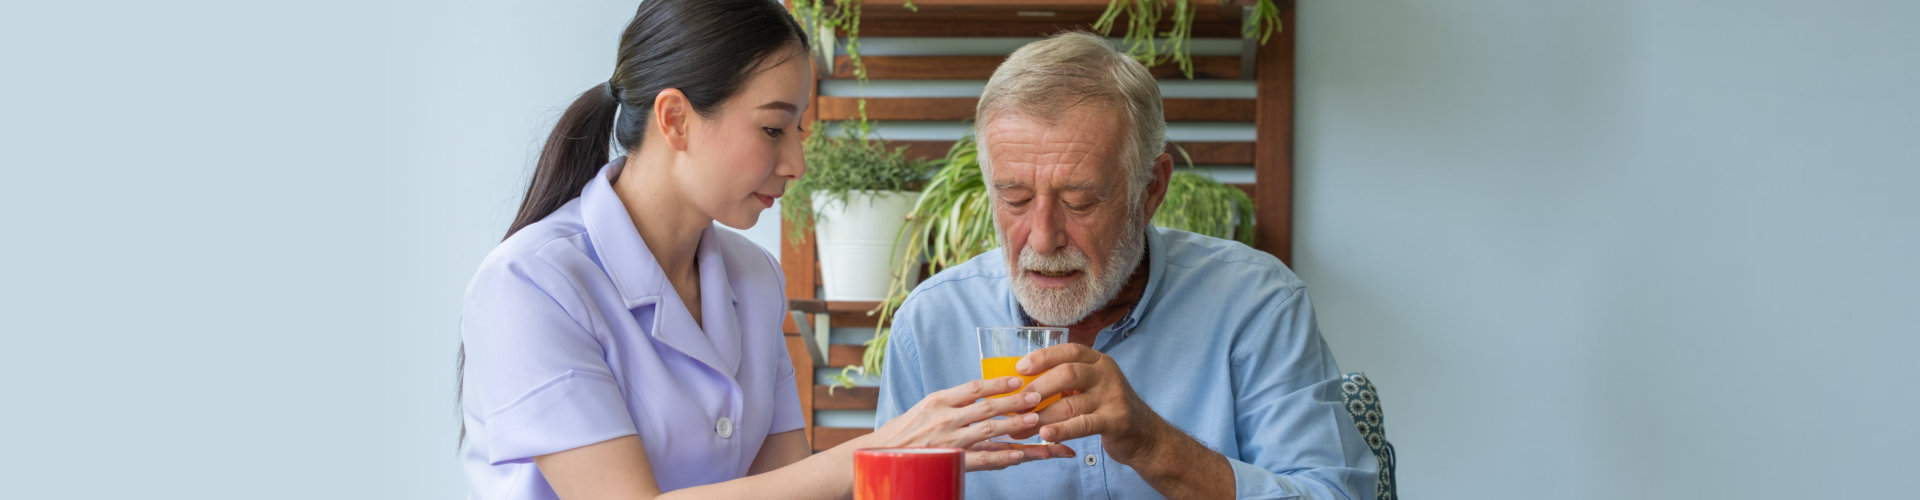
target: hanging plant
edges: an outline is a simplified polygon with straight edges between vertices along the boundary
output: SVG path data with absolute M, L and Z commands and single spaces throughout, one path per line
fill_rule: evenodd
M 822 60 L 830 64 L 836 55 L 838 32 L 846 32 L 845 48 L 856 79 L 864 83 L 866 79 L 865 67 L 861 59 L 858 36 L 863 0 L 795 0 L 792 5 L 792 13 L 813 40 L 813 48 Z
M 1111 0 L 1108 6 L 1092 27 L 1103 35 L 1109 35 L 1121 14 L 1126 14 L 1128 18 L 1127 28 L 1122 37 L 1122 44 L 1129 55 L 1149 67 L 1172 61 L 1178 64 L 1186 79 L 1193 79 L 1193 71 L 1190 44 L 1192 24 L 1199 7 L 1186 0 L 1176 0 L 1172 5 L 1172 30 L 1155 33 L 1169 6 L 1164 0 Z M 1282 28 L 1280 10 L 1273 0 L 1257 0 L 1251 16 L 1243 25 L 1242 37 L 1251 38 L 1258 34 L 1260 43 L 1264 44 L 1272 34 Z
M 1193 19 L 1199 7 L 1188 0 L 1176 0 L 1171 6 L 1172 29 L 1166 32 L 1155 32 L 1170 5 L 1163 0 L 1110 0 L 1109 5 L 1091 27 L 1103 35 L 1110 34 L 1121 13 L 1128 16 L 1127 30 L 1122 34 L 1122 43 L 1128 54 L 1149 67 L 1172 61 L 1177 63 L 1186 79 L 1193 79 L 1190 42 Z M 836 54 L 838 33 L 845 32 L 844 48 L 856 80 L 864 83 L 868 76 L 860 53 L 859 30 L 863 0 L 795 0 L 791 10 L 815 41 L 814 48 L 824 61 L 832 61 Z M 1258 36 L 1260 44 L 1265 44 L 1272 34 L 1283 29 L 1281 11 L 1274 0 L 1258 0 L 1243 27 L 1242 36 L 1249 39 Z M 918 12 L 911 0 L 902 3 L 908 10 Z
M 867 73 L 860 53 L 859 30 L 863 0 L 796 0 L 791 7 L 793 14 L 814 41 L 814 49 L 823 61 L 832 62 L 837 52 L 835 41 L 839 32 L 845 32 L 845 49 L 856 80 L 862 83 L 867 82 Z M 906 0 L 902 6 L 910 11 L 917 12 L 917 8 L 911 0 Z

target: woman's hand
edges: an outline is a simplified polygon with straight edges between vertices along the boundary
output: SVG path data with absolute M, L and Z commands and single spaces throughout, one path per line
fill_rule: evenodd
M 1005 377 L 988 380 L 977 380 L 932 393 L 913 407 L 865 437 L 864 447 L 948 447 L 967 449 L 966 470 L 995 470 L 1035 460 L 1072 455 L 1072 451 L 1061 445 L 1035 446 L 1012 446 L 984 441 L 991 437 L 1013 434 L 1032 434 L 1038 429 L 1039 417 L 1033 413 L 1022 413 L 1011 418 L 992 420 L 995 416 L 1030 411 L 1041 399 L 1037 393 L 1022 393 L 999 398 L 981 399 L 1016 390 L 1023 384 L 1019 377 Z
M 990 441 L 982 441 L 967 450 L 966 471 L 997 470 L 1023 463 L 1051 458 L 1070 458 L 1076 456 L 1071 449 L 1061 444 L 1034 445 L 1005 443 Z

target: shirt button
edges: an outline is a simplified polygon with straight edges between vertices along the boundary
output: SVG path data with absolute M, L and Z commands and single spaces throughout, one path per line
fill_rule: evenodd
M 723 439 L 729 439 L 733 433 L 733 428 L 731 420 L 726 417 L 720 417 L 716 423 L 715 430 L 716 434 Z
M 1087 466 L 1093 466 L 1097 465 L 1098 461 L 1098 456 L 1091 454 L 1089 454 L 1084 457 L 1084 461 Z

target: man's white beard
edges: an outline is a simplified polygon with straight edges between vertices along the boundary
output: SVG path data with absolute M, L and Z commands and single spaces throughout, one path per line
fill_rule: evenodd
M 1089 274 L 1089 258 L 1077 248 L 1066 246 L 1051 255 L 1041 255 L 1029 246 L 1020 249 L 1018 268 L 1012 272 L 1012 288 L 1018 302 L 1026 314 L 1042 325 L 1065 326 L 1077 323 L 1113 300 L 1136 270 L 1144 253 L 1146 222 L 1136 207 L 1129 216 L 1126 229 L 1115 244 L 1114 252 L 1097 275 Z M 1033 282 L 1027 271 L 1043 271 L 1050 272 L 1081 271 L 1082 276 L 1061 289 L 1046 289 Z M 1004 251 L 1006 247 L 1006 238 L 996 225 L 996 231 Z

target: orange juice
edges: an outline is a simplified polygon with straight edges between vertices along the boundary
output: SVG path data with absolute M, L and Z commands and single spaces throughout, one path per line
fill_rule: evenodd
M 1010 376 L 1019 376 L 1023 381 L 1022 386 L 1016 390 L 988 397 L 995 398 L 1019 393 L 1038 376 L 1030 376 L 1020 375 L 1015 368 L 1016 363 L 1024 356 L 1007 356 L 986 358 L 981 360 L 983 379 L 995 379 Z M 1059 399 L 1060 395 L 1056 394 L 1041 401 L 1033 411 L 1040 411 Z

